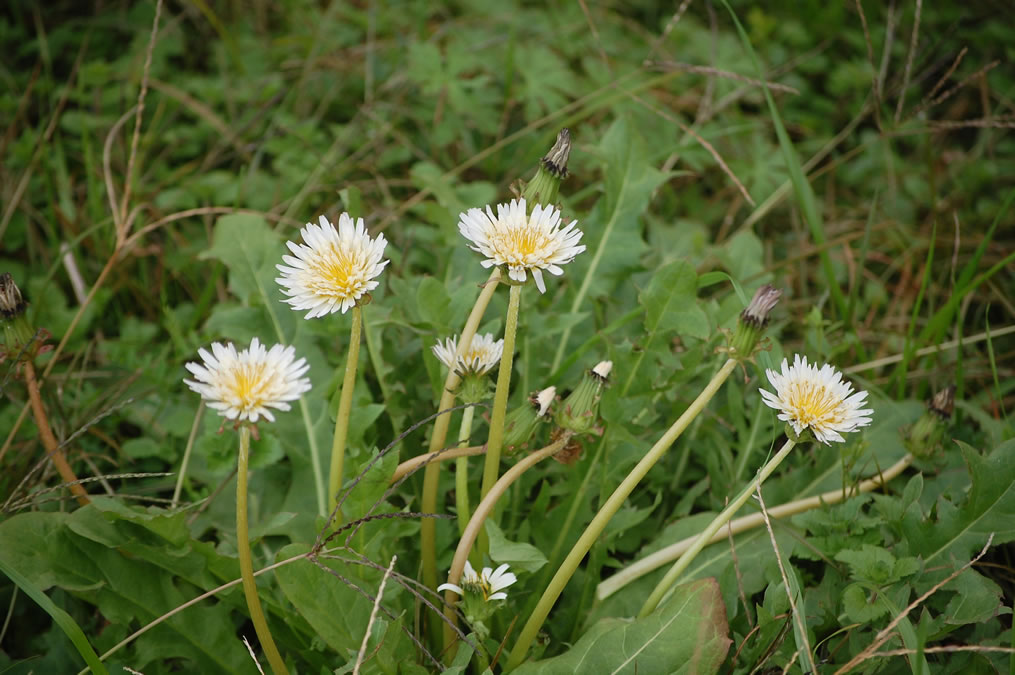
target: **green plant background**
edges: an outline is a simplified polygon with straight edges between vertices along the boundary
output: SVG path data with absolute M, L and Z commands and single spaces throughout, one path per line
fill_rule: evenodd
M 706 549 L 691 570 L 684 614 L 670 601 L 663 626 L 629 623 L 662 571 L 599 603 L 594 586 L 621 566 L 698 531 L 778 445 L 784 429 L 757 393 L 766 369 L 797 352 L 838 367 L 871 395 L 875 423 L 843 446 L 803 445 L 764 487 L 769 506 L 840 487 L 885 468 L 906 454 L 903 436 L 933 392 L 955 383 L 958 402 L 943 445 L 878 493 L 773 523 L 775 540 L 803 604 L 808 637 L 821 673 L 845 664 L 911 603 L 992 543 L 986 555 L 909 612 L 883 650 L 951 645 L 1013 648 L 1011 539 L 1015 539 L 1015 451 L 1012 440 L 1015 268 L 1013 27 L 998 17 L 1002 3 L 733 3 L 742 33 L 723 4 L 690 3 L 686 12 L 656 3 L 186 2 L 161 8 L 126 211 L 133 212 L 129 244 L 115 248 L 138 103 L 156 4 L 13 1 L 1 11 L 0 271 L 10 272 L 28 297 L 31 320 L 59 343 L 93 284 L 102 279 L 43 387 L 48 414 L 80 477 L 100 476 L 89 508 L 58 499 L 58 475 L 32 470 L 43 455 L 13 360 L 0 365 L 0 561 L 28 581 L 0 580 L 0 672 L 77 672 L 85 663 L 61 624 L 22 590 L 44 591 L 101 654 L 151 620 L 237 576 L 233 503 L 236 440 L 209 411 L 201 419 L 179 507 L 168 505 L 199 401 L 183 384 L 183 365 L 213 340 L 286 342 L 310 363 L 313 386 L 303 404 L 262 429 L 252 455 L 250 519 L 258 568 L 304 553 L 319 529 L 308 438 L 328 449 L 350 317 L 308 321 L 282 304 L 274 267 L 302 224 L 346 210 L 389 239 L 390 264 L 368 307 L 345 474 L 357 475 L 380 449 L 434 410 L 444 373 L 429 347 L 460 329 L 487 272 L 456 230 L 460 211 L 509 199 L 565 125 L 575 143 L 559 202 L 589 246 L 543 294 L 524 292 L 511 402 L 551 384 L 567 391 L 600 358 L 615 362 L 601 406 L 605 435 L 585 439 L 578 463 L 541 465 L 512 488 L 493 535 L 492 558 L 512 564 L 520 579 L 491 628 L 509 647 L 556 566 L 605 498 L 717 369 L 717 349 L 755 288 L 769 281 L 785 291 L 769 328 L 770 348 L 734 377 L 626 503 L 558 601 L 528 672 L 570 672 L 579 663 L 664 673 L 692 663 L 708 672 L 800 671 L 786 590 L 768 534 L 760 529 Z M 372 594 L 393 554 L 400 574 L 418 577 L 418 519 L 369 522 L 325 571 L 303 560 L 261 578 L 261 593 L 276 640 L 299 672 L 349 672 L 366 628 Z M 240 634 L 253 635 L 236 586 L 167 620 L 107 659 L 109 672 L 254 672 Z M 408 634 L 423 636 L 414 594 L 389 583 L 365 672 L 429 672 Z M 982 650 L 873 657 L 861 672 L 1011 672 L 1010 653 Z M 426 449 L 427 426 L 406 436 L 348 497 L 347 519 L 366 514 L 397 463 Z M 420 475 L 385 499 L 381 512 L 418 511 Z M 689 661 L 678 636 L 707 625 L 713 656 Z M 438 570 L 447 570 L 458 538 L 453 521 L 438 525 Z M 497 293 L 480 329 L 500 334 L 507 300 Z M 444 513 L 453 512 L 453 474 L 443 471 Z

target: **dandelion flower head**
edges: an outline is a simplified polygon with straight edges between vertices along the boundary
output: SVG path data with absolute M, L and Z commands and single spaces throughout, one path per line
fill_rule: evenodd
M 310 379 L 302 377 L 310 368 L 303 358 L 296 360 L 294 347 L 276 344 L 269 350 L 255 337 L 248 348 L 238 352 L 233 344 L 212 343 L 210 352 L 202 348 L 199 352 L 202 362 L 189 362 L 185 367 L 194 376 L 194 380 L 184 379 L 186 385 L 201 396 L 211 408 L 230 420 L 256 422 L 262 417 L 273 422 L 275 418 L 269 408 L 286 411 L 290 409 L 289 401 L 296 400 L 311 388 Z
M 785 358 L 782 362 L 780 372 L 766 370 L 767 377 L 775 389 L 774 394 L 764 389 L 759 390 L 766 405 L 781 412 L 777 418 L 789 423 L 797 434 L 809 428 L 817 440 L 827 445 L 832 441 L 845 442 L 842 434 L 854 431 L 870 424 L 873 410 L 864 408 L 868 392 L 862 391 L 854 392 L 852 385 L 842 380 L 842 375 L 833 366 L 826 364 L 819 369 L 816 365 L 808 364 L 806 357 L 795 355 L 793 365 L 789 365 Z
M 366 231 L 362 217 L 355 221 L 346 213 L 341 213 L 337 229 L 323 214 L 319 219 L 319 226 L 308 222 L 301 231 L 303 245 L 288 241 L 287 246 L 293 255 L 283 255 L 284 265 L 275 265 L 282 275 L 276 279 L 285 295 L 289 296 L 285 301 L 297 310 L 308 310 L 305 319 L 320 317 L 338 311 L 344 313 L 356 304 L 364 295 L 378 286 L 377 278 L 389 261 L 382 258 L 387 243 L 382 233 L 372 240 Z
M 495 571 L 488 567 L 484 567 L 481 573 L 477 573 L 469 561 L 466 561 L 464 571 L 459 585 L 449 583 L 441 584 L 437 590 L 451 590 L 464 597 L 463 589 L 473 592 L 482 596 L 484 601 L 489 601 L 506 599 L 507 595 L 502 591 L 517 581 L 516 575 L 508 571 L 510 565 L 502 564 Z
M 500 339 L 495 341 L 492 334 L 488 333 L 484 335 L 476 334 L 473 338 L 468 349 L 455 362 L 455 355 L 458 349 L 457 336 L 448 338 L 443 343 L 439 341 L 432 348 L 434 355 L 447 367 L 464 375 L 469 373 L 481 375 L 490 371 L 499 361 L 502 355 L 504 339 Z
M 485 210 L 474 208 L 460 215 L 459 229 L 462 235 L 472 243 L 470 247 L 488 258 L 481 263 L 484 267 L 507 266 L 509 279 L 524 283 L 531 272 L 540 293 L 545 293 L 543 270 L 558 277 L 564 273 L 560 266 L 570 262 L 587 247 L 578 243 L 583 233 L 575 227 L 577 220 L 561 228 L 561 213 L 556 207 L 536 204 L 529 215 L 524 198 L 505 204 L 498 204 L 496 217 L 489 205 Z

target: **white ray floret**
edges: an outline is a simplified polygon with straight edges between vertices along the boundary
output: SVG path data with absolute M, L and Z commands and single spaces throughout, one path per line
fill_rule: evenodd
M 483 267 L 507 266 L 509 279 L 525 283 L 530 272 L 540 292 L 545 293 L 543 270 L 558 277 L 564 273 L 561 266 L 570 262 L 587 247 L 578 243 L 583 235 L 574 221 L 561 229 L 561 212 L 553 206 L 534 205 L 531 215 L 527 215 L 525 198 L 498 205 L 496 217 L 489 205 L 485 210 L 473 208 L 460 215 L 459 229 L 462 235 L 472 243 L 470 247 L 488 258 L 482 262 Z
M 196 380 L 184 380 L 185 384 L 203 398 L 209 407 L 230 420 L 256 422 L 262 417 L 274 422 L 270 408 L 285 411 L 290 409 L 289 401 L 296 400 L 312 387 L 309 378 L 302 377 L 310 368 L 303 357 L 296 361 L 294 347 L 276 344 L 269 350 L 255 337 L 248 348 L 238 352 L 233 344 L 212 343 L 210 352 L 202 348 L 199 352 L 202 362 L 191 362 L 184 365 Z
M 378 286 L 376 279 L 390 261 L 382 259 L 387 242 L 382 233 L 372 240 L 366 231 L 362 217 L 355 221 L 346 213 L 341 213 L 337 229 L 323 214 L 319 219 L 319 225 L 308 223 L 301 229 L 302 245 L 287 240 L 287 246 L 293 255 L 283 255 L 284 265 L 276 265 L 282 276 L 275 279 L 288 299 L 284 300 L 297 310 L 308 310 L 305 319 L 320 317 L 338 311 L 344 313 L 358 302 L 362 296 Z
M 504 339 L 494 340 L 492 333 L 482 335 L 478 334 L 474 335 L 469 348 L 455 362 L 455 355 L 458 348 L 458 336 L 447 338 L 445 342 L 438 341 L 432 348 L 434 354 L 446 367 L 459 371 L 462 375 L 470 373 L 482 375 L 490 371 L 499 361 L 503 352 Z
M 767 377 L 775 389 L 774 394 L 764 389 L 759 390 L 766 405 L 779 411 L 778 418 L 789 423 L 797 434 L 809 428 L 817 440 L 828 445 L 831 441 L 844 442 L 842 434 L 854 431 L 870 424 L 873 410 L 864 408 L 868 392 L 862 391 L 854 392 L 852 385 L 842 379 L 842 375 L 833 366 L 826 364 L 819 369 L 816 365 L 808 364 L 806 357 L 795 355 L 792 367 L 785 358 L 781 365 L 781 372 L 766 370 Z
M 469 561 L 466 561 L 464 571 L 459 585 L 448 583 L 438 586 L 437 591 L 452 590 L 460 596 L 464 596 L 467 590 L 481 595 L 485 601 L 499 600 L 506 599 L 507 595 L 502 591 L 517 581 L 516 575 L 508 571 L 509 565 L 504 563 L 494 570 L 489 567 L 484 567 L 481 573 L 477 573 Z

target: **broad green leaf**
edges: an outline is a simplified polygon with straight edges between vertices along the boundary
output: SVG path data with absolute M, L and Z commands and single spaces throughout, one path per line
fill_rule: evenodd
M 707 316 L 696 301 L 697 276 L 693 266 L 684 259 L 668 263 L 654 272 L 652 279 L 648 286 L 640 295 L 641 304 L 645 307 L 644 325 L 649 337 L 647 341 L 651 341 L 658 332 L 674 331 L 681 335 L 688 335 L 701 339 L 706 339 L 710 333 Z
M 493 561 L 500 564 L 509 564 L 513 572 L 520 570 L 531 573 L 536 572 L 547 563 L 547 557 L 537 548 L 528 543 L 511 541 L 506 538 L 503 532 L 492 519 L 487 519 L 485 523 L 486 532 L 489 537 L 489 554 Z
M 716 672 L 726 656 L 731 641 L 728 636 L 725 607 L 716 579 L 706 578 L 678 587 L 666 602 L 648 617 L 636 620 L 612 618 L 602 619 L 590 628 L 571 649 L 559 656 L 534 663 L 524 664 L 514 671 L 518 675 L 547 675 L 561 673 L 690 673 L 703 674 Z
M 946 585 L 944 589 L 957 591 L 944 611 L 945 623 L 958 625 L 985 622 L 1000 614 L 1010 613 L 1010 608 L 1002 607 L 1002 591 L 998 584 L 972 569 L 966 569 Z
M 278 568 L 275 573 L 283 592 L 326 644 L 342 659 L 354 660 L 360 647 L 373 605 L 371 598 L 377 591 L 384 572 L 374 569 L 321 559 L 335 574 L 320 568 L 307 558 Z M 382 612 L 379 616 L 385 618 L 387 639 L 369 662 L 366 672 L 395 674 L 409 647 L 399 620 L 393 621 Z M 308 552 L 309 548 L 306 544 L 292 544 L 279 551 L 276 559 L 283 560 Z M 389 578 L 384 590 L 383 606 L 393 606 L 392 599 L 401 587 Z M 372 636 L 371 645 L 377 647 Z
M 986 542 L 992 533 L 994 546 L 1015 540 L 1015 440 L 1010 440 L 998 446 L 989 456 L 984 456 L 967 444 L 958 442 L 971 476 L 972 484 L 966 499 L 960 506 L 953 505 L 944 498 L 938 500 L 936 522 L 925 520 L 916 508 L 910 510 L 903 522 L 903 529 L 912 552 L 922 556 L 926 565 L 968 561 Z
M 221 261 L 229 270 L 228 288 L 245 304 L 249 304 L 254 297 L 262 296 L 266 303 L 271 300 L 280 300 L 283 296 L 273 280 L 277 274 L 276 264 L 282 263 L 282 255 L 289 252 L 277 235 L 262 217 L 250 214 L 231 214 L 219 218 L 215 226 L 212 247 L 199 255 L 201 259 L 213 258 Z

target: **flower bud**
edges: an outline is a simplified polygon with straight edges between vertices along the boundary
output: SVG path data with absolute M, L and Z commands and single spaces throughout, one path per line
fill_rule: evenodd
M 523 196 L 527 203 L 531 205 L 541 204 L 545 206 L 555 203 L 558 195 L 560 183 L 568 174 L 567 165 L 571 147 L 570 134 L 568 128 L 563 128 L 558 134 L 555 143 L 548 153 L 542 158 L 535 177 L 524 187 Z
M 905 441 L 908 451 L 915 456 L 925 457 L 931 454 L 939 445 L 943 437 L 947 423 L 950 421 L 954 408 L 955 385 L 952 385 L 936 393 L 928 404 L 928 411 L 909 428 Z
M 33 348 L 35 332 L 28 320 L 26 310 L 27 304 L 22 295 L 20 290 L 9 273 L 0 274 L 0 323 L 3 329 L 3 346 L 6 354 L 16 357 L 20 352 L 24 358 L 32 358 L 38 350 Z
M 598 418 L 598 409 L 602 388 L 606 383 L 612 367 L 612 361 L 602 361 L 584 375 L 577 388 L 571 393 L 558 410 L 555 416 L 555 420 L 558 426 L 579 434 L 595 431 Z
M 762 332 L 768 321 L 768 316 L 783 292 L 767 284 L 758 289 L 751 301 L 741 314 L 735 331 L 730 341 L 729 349 L 731 357 L 742 360 L 750 358 L 755 352 Z
M 540 423 L 546 420 L 549 409 L 556 396 L 556 388 L 552 386 L 541 391 L 532 393 L 525 403 L 510 412 L 506 418 L 503 446 L 509 451 L 525 447 L 535 432 Z

